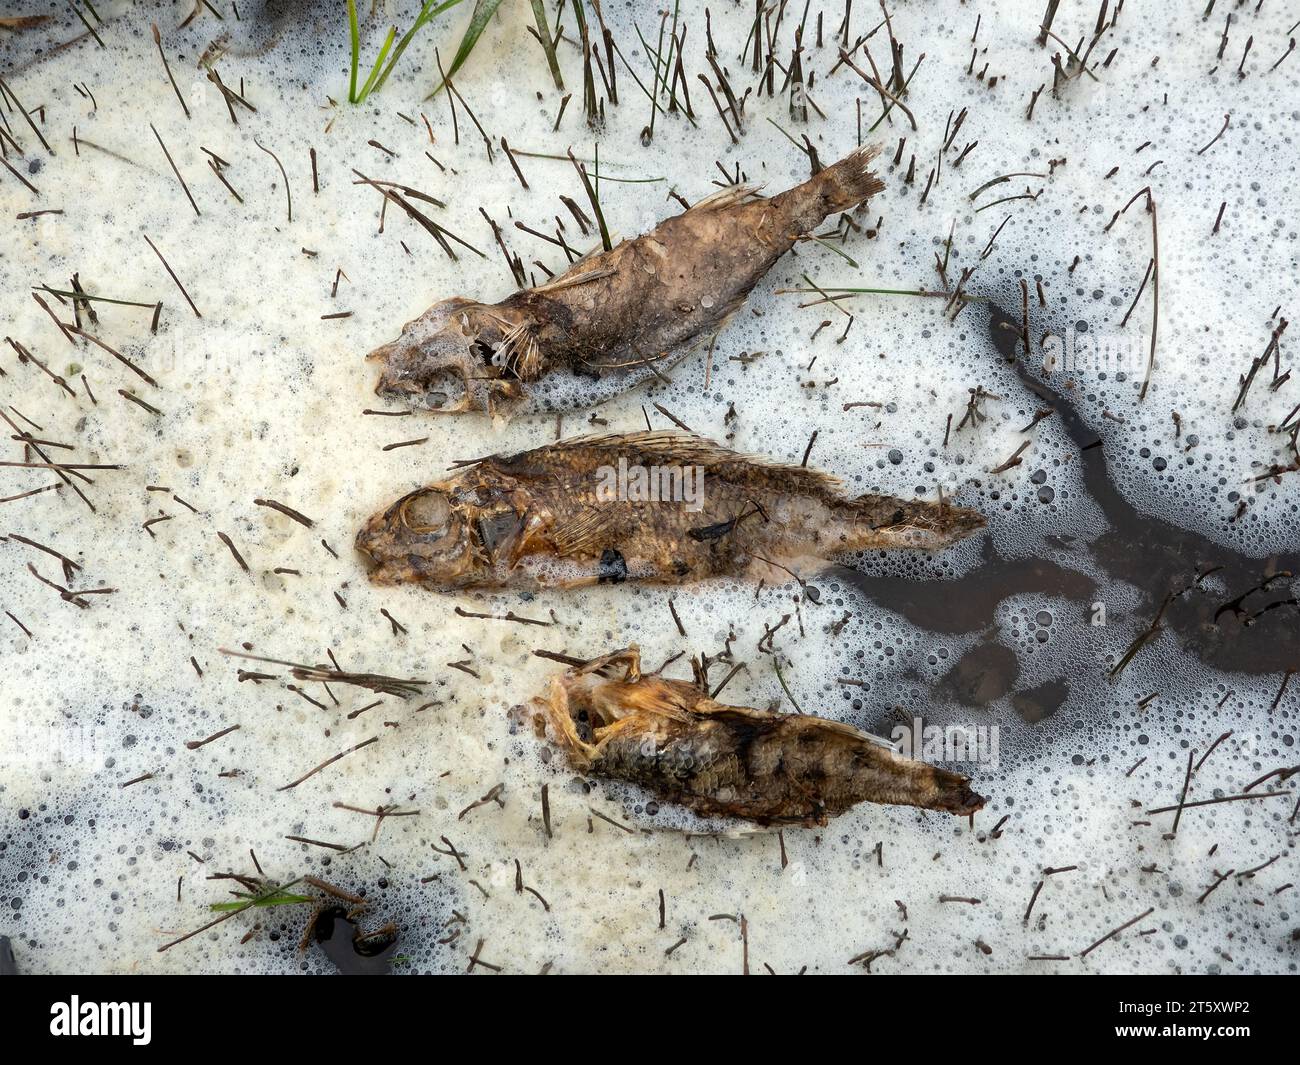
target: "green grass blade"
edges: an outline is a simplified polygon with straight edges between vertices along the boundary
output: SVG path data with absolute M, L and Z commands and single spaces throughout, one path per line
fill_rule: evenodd
M 357 103 L 364 102 L 374 87 L 376 80 L 379 75 L 385 59 L 395 40 L 397 31 L 395 27 L 390 27 L 388 35 L 368 78 L 360 92 Z
M 826 240 L 810 233 L 805 235 L 806 239 L 810 240 L 845 259 L 853 269 L 859 269 L 861 265 L 847 253 L 833 244 Z
M 351 72 L 349 96 L 349 102 L 357 104 L 357 81 L 359 57 L 359 31 L 355 0 L 348 0 L 348 11 L 351 47 Z
M 209 909 L 214 912 L 225 912 L 236 911 L 252 907 L 268 907 L 284 905 L 294 905 L 313 901 L 310 897 L 281 891 L 264 896 L 260 896 L 242 901 L 212 903 Z
M 445 11 L 460 4 L 463 0 L 443 0 L 442 4 L 434 0 L 427 0 L 410 29 L 400 40 L 386 68 L 371 91 L 378 91 L 384 84 L 407 47 L 421 28 Z
M 445 77 L 450 78 L 458 71 L 468 58 L 490 20 L 503 0 L 477 0 L 468 26 Z M 440 83 L 432 95 L 441 91 L 445 83 Z
M 531 0 L 537 30 L 557 90 L 564 91 L 564 86 L 555 47 L 555 43 L 550 33 L 545 12 L 544 0 Z
M 789 688 L 784 677 L 781 672 L 778 660 L 778 655 L 773 655 L 773 663 L 776 674 L 782 688 L 792 704 L 797 713 L 802 714 L 803 712 Z

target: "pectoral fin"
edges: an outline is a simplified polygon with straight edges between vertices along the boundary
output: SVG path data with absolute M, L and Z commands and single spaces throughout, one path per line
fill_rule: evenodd
M 549 538 L 557 553 L 562 557 L 596 554 L 611 544 L 620 528 L 627 504 L 615 503 L 589 506 L 577 516 L 564 524 L 552 526 L 549 530 Z

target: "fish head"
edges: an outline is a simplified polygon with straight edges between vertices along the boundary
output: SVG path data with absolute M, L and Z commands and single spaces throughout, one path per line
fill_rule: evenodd
M 576 666 L 554 680 L 564 694 L 569 713 L 576 721 L 580 719 L 592 727 L 606 727 L 630 716 L 639 717 L 645 730 L 651 730 L 653 721 L 683 719 L 700 698 L 700 691 L 694 684 L 641 673 L 640 649 L 635 644 Z
M 356 547 L 372 564 L 370 578 L 377 583 L 390 584 L 417 582 L 452 588 L 471 584 L 477 568 L 468 528 L 463 514 L 453 505 L 451 492 L 440 484 L 411 492 L 369 519 L 356 536 Z
M 983 809 L 987 801 L 986 797 L 979 795 L 969 785 L 968 779 L 957 774 L 951 774 L 956 780 L 950 782 L 943 788 L 939 802 L 939 808 L 956 816 L 967 817 Z
M 548 697 L 532 701 L 549 724 L 551 737 L 580 762 L 588 762 L 598 754 L 596 731 L 635 718 L 634 732 L 652 747 L 661 746 L 672 727 L 690 719 L 691 708 L 701 699 L 701 691 L 693 684 L 640 673 L 640 650 L 635 644 L 620 650 L 580 664 L 551 679 Z
M 437 302 L 423 314 L 404 325 L 399 338 L 372 351 L 366 358 L 379 362 L 382 368 L 375 393 L 423 410 L 452 414 L 476 411 L 508 417 L 524 400 L 523 384 L 509 378 L 494 358 L 496 336 L 500 331 L 481 304 L 458 296 Z
M 988 800 L 972 788 L 970 778 L 962 774 L 922 762 L 914 762 L 915 774 L 912 804 L 927 809 L 943 811 L 959 817 L 969 816 L 981 810 Z
M 506 494 L 489 484 L 449 481 L 415 490 L 370 518 L 358 533 L 355 547 L 372 562 L 370 580 L 380 584 L 420 583 L 444 590 L 502 586 L 515 559 L 515 550 L 524 532 L 524 522 Z

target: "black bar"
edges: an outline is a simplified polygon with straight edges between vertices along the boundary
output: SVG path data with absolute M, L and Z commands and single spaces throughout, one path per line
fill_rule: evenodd
M 1070 1053 L 1126 1047 L 1137 1053 L 1204 1046 L 1219 1057 L 1262 1047 L 1294 1045 L 1294 987 L 1279 978 L 1205 977 L 917 977 L 870 984 L 822 981 L 814 987 L 736 986 L 736 994 L 687 994 L 602 983 L 601 994 L 575 995 L 572 984 L 554 980 L 483 987 L 469 980 L 316 981 L 270 977 L 28 976 L 5 981 L 0 991 L 7 1046 L 114 1043 L 120 1051 L 204 1049 L 224 1054 L 328 1053 L 333 1061 L 350 1052 L 401 1053 L 412 1044 L 495 1057 L 517 1040 L 520 1051 L 586 1047 L 588 1054 L 622 1053 L 613 1047 L 651 1041 L 669 1054 L 698 1054 L 700 1041 L 720 1040 L 734 1056 L 752 1039 L 759 1054 L 771 1038 L 819 1029 L 844 1048 L 893 1046 L 892 1054 L 964 1054 L 981 1045 L 989 1052 Z M 76 1002 L 78 1033 L 91 1019 L 118 1035 L 67 1034 Z M 125 1004 L 105 1014 L 100 1003 Z

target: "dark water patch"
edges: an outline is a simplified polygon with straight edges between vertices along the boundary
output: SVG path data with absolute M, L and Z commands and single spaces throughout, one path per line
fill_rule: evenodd
M 316 917 L 313 927 L 313 938 L 315 942 L 343 975 L 385 975 L 391 972 L 398 941 L 397 933 L 383 930 L 373 933 L 364 932 L 359 926 L 347 918 L 346 912 L 341 907 L 324 910 Z
M 1067 682 L 1062 678 L 1056 678 L 1030 689 L 1015 693 L 1011 698 L 1012 705 L 1021 719 L 1030 724 L 1036 723 L 1050 716 L 1064 706 L 1070 695 L 1071 690 Z
M 991 639 L 977 645 L 966 652 L 940 681 L 938 688 L 966 706 L 986 707 L 1005 696 L 1012 690 L 1020 671 L 1016 653 L 1005 645 Z
M 1173 631 L 1184 648 L 1207 664 L 1223 671 L 1268 674 L 1300 669 L 1300 610 L 1290 576 L 1300 572 L 1300 550 L 1255 559 L 1155 516 L 1142 513 L 1121 495 L 1109 473 L 1104 447 L 1066 395 L 1053 389 L 1040 368 L 1016 360 L 1020 324 L 995 305 L 989 305 L 988 335 L 998 353 L 1012 362 L 1024 385 L 1054 411 L 1079 450 L 1077 456 L 1087 491 L 1106 519 L 1108 529 L 1088 543 L 1065 535 L 1044 536 L 1044 545 L 1058 556 L 1063 549 L 1083 552 L 1111 580 L 1131 585 L 1142 593 L 1145 613 L 1134 618 L 1134 637 L 1153 622 L 1168 598 L 1160 624 Z M 1099 598 L 1095 580 L 1081 571 L 1046 558 L 1006 559 L 986 538 L 981 564 L 961 577 L 948 580 L 924 580 L 874 575 L 836 566 L 834 577 L 928 632 L 944 634 L 978 633 L 993 628 L 998 605 L 1011 596 L 1032 595 L 1076 602 L 1084 612 Z M 1230 590 L 1226 595 L 1209 590 L 1219 584 Z
M 961 634 L 981 631 L 993 625 L 996 607 L 1008 597 L 1026 595 L 1064 599 L 1087 605 L 1094 600 L 1097 589 L 1092 577 L 1046 558 L 1005 559 L 997 552 L 990 538 L 983 540 L 981 565 L 965 576 L 950 580 L 919 581 L 908 577 L 880 576 L 836 566 L 826 572 L 881 605 L 896 612 L 918 627 L 939 634 Z
M 1185 649 L 1216 669 L 1261 674 L 1282 672 L 1300 667 L 1300 612 L 1289 576 L 1300 572 L 1300 543 L 1296 550 L 1255 559 L 1218 544 L 1200 534 L 1139 511 L 1121 495 L 1110 475 L 1104 446 L 1064 394 L 1050 387 L 1041 368 L 1016 361 L 1015 368 L 1024 385 L 1054 410 L 1079 450 L 1078 458 L 1088 493 L 1104 514 L 1109 528 L 1086 546 L 1091 558 L 1113 579 L 1141 589 L 1152 620 L 1164 599 L 1174 593 L 1161 623 L 1174 632 Z M 1018 336 L 1016 321 L 996 306 L 990 305 L 989 336 L 1003 356 L 1014 361 Z M 1197 583 L 1198 576 L 1210 577 L 1232 591 L 1227 595 L 1213 594 Z

